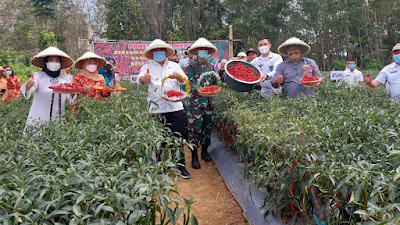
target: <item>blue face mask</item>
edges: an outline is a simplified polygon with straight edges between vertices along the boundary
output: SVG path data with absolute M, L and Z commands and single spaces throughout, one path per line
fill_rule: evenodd
M 350 70 L 351 69 L 355 69 L 357 67 L 354 65 L 349 65 Z
M 208 50 L 198 50 L 198 57 L 203 58 L 203 59 L 207 57 L 208 55 Z
M 400 63 L 400 54 L 395 55 L 393 56 L 393 60 L 397 63 Z
M 7 73 L 10 77 L 12 75 L 12 71 L 7 71 Z
M 153 55 L 154 60 L 158 61 L 156 62 L 161 62 L 165 60 L 166 56 L 166 55 L 165 51 L 156 51 L 158 52 L 154 52 Z

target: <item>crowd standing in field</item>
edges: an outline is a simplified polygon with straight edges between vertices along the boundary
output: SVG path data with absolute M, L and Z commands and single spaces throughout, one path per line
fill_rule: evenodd
M 212 160 L 207 150 L 210 144 L 210 137 L 212 129 L 213 97 L 204 97 L 199 94 L 198 89 L 201 84 L 199 81 L 203 74 L 214 71 L 214 66 L 205 59 L 218 50 L 207 39 L 200 38 L 186 49 L 185 58 L 178 60 L 177 51 L 162 40 L 156 39 L 146 48 L 143 54 L 149 60 L 141 68 L 137 82 L 142 85 L 148 85 L 148 112 L 155 115 L 160 115 L 174 134 L 186 139 L 194 146 L 192 150 L 192 168 L 201 169 L 197 151 L 201 148 L 201 157 L 206 163 Z M 27 120 L 24 134 L 36 134 L 37 125 L 43 122 L 57 120 L 65 109 L 65 103 L 73 104 L 78 95 L 84 95 L 94 99 L 99 99 L 109 97 L 111 92 L 99 91 L 98 88 L 119 84 L 119 70 L 115 65 L 115 59 L 111 58 L 106 59 L 91 52 L 87 52 L 75 61 L 75 68 L 82 71 L 73 76 L 70 74 L 73 61 L 66 53 L 54 47 L 49 47 L 32 58 L 31 64 L 43 70 L 33 73 L 26 83 L 22 85 L 10 66 L 0 67 L 0 92 L 1 100 L 5 103 L 21 95 L 27 99 L 33 96 L 33 100 Z M 269 97 L 282 92 L 282 96 L 293 98 L 300 96 L 314 96 L 314 89 L 324 81 L 315 61 L 304 56 L 312 49 L 308 44 L 297 38 L 293 37 L 288 39 L 278 47 L 279 54 L 271 52 L 271 44 L 268 38 L 260 38 L 257 42 L 257 49 L 251 48 L 246 52 L 240 52 L 235 59 L 255 66 L 261 73 L 258 85 L 261 89 L 261 95 Z M 382 69 L 374 81 L 367 75 L 364 82 L 363 73 L 356 68 L 356 60 L 348 59 L 342 82 L 351 87 L 365 83 L 370 87 L 378 87 L 386 84 L 386 89 L 390 92 L 392 101 L 397 101 L 400 94 L 400 42 L 392 48 L 393 62 Z M 183 101 L 170 101 L 162 97 L 161 89 L 180 90 L 187 80 L 190 90 L 190 95 Z M 84 88 L 81 94 L 55 94 L 49 87 L 66 83 Z M 187 170 L 182 149 L 172 149 L 179 156 L 177 162 L 180 177 L 187 179 L 191 177 Z M 216 75 L 221 79 L 223 86 L 228 87 L 224 82 L 228 75 L 224 65 L 228 63 L 227 59 L 221 59 Z M 316 86 L 304 86 L 301 80 L 305 76 L 316 77 Z M 288 56 L 284 61 L 281 56 Z

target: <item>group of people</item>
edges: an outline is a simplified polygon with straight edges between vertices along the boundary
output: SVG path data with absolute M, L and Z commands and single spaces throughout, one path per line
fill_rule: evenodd
M 197 169 L 201 168 L 198 155 L 199 148 L 201 151 L 200 158 L 209 163 L 212 160 L 207 150 L 211 142 L 210 138 L 212 129 L 212 125 L 213 99 L 201 96 L 196 88 L 202 73 L 214 71 L 213 65 L 206 60 L 209 55 L 214 53 L 217 49 L 207 40 L 203 38 L 199 38 L 187 51 L 187 55 L 193 58 L 185 62 L 179 62 L 179 64 L 168 59 L 175 54 L 175 51 L 170 45 L 159 39 L 154 40 L 145 50 L 143 54 L 149 61 L 142 66 L 139 74 L 138 83 L 143 85 L 148 84 L 148 111 L 152 114 L 159 114 L 164 118 L 167 125 L 171 130 L 175 134 L 190 141 L 194 145 L 191 150 L 192 156 L 192 168 Z M 165 89 L 180 90 L 181 85 L 185 84 L 185 78 L 188 82 L 190 87 L 190 95 L 186 100 L 185 109 L 181 101 L 169 101 L 162 98 L 161 87 L 163 84 Z M 188 179 L 191 175 L 186 169 L 184 153 L 181 149 L 172 149 L 181 153 L 177 163 L 178 169 L 178 174 L 183 178 Z M 165 80 L 167 75 L 169 79 Z
M 143 54 L 148 60 L 141 68 L 137 82 L 142 85 L 148 85 L 148 111 L 152 114 L 159 114 L 174 134 L 186 139 L 192 144 L 192 168 L 201 169 L 198 153 L 201 148 L 200 156 L 206 163 L 212 160 L 208 152 L 211 141 L 210 137 L 212 129 L 213 98 L 200 95 L 197 89 L 200 83 L 199 78 L 205 73 L 214 71 L 214 66 L 205 59 L 217 51 L 216 47 L 204 38 L 200 38 L 188 48 L 184 59 L 178 60 L 176 50 L 162 40 L 156 39 L 146 48 Z M 38 54 L 31 60 L 31 64 L 43 70 L 33 73 L 28 81 L 21 86 L 19 79 L 14 74 L 10 66 L 0 67 L 0 90 L 2 101 L 6 102 L 21 95 L 26 98 L 34 97 L 25 128 L 26 133 L 38 132 L 35 128 L 38 123 L 57 120 L 65 109 L 66 102 L 72 104 L 79 97 L 74 94 L 56 94 L 48 87 L 67 83 L 71 83 L 84 88 L 82 94 L 93 99 L 101 99 L 109 96 L 109 92 L 99 91 L 97 87 L 104 87 L 118 82 L 116 75 L 119 71 L 114 66 L 116 61 L 112 59 L 107 60 L 91 52 L 87 52 L 75 61 L 75 68 L 82 71 L 72 77 L 69 71 L 74 62 L 66 53 L 54 47 L 49 47 Z M 315 61 L 304 56 L 310 51 L 311 47 L 300 39 L 294 37 L 288 39 L 278 47 L 279 54 L 271 52 L 272 45 L 268 38 L 260 38 L 257 42 L 257 49 L 249 49 L 246 53 L 238 54 L 237 60 L 245 60 L 258 68 L 262 73 L 259 85 L 263 96 L 269 97 L 277 93 L 281 93 L 285 96 L 293 98 L 302 95 L 308 96 L 313 95 L 314 87 L 304 87 L 300 81 L 304 75 L 317 77 L 317 86 L 323 82 L 323 78 Z M 400 43 L 393 47 L 392 54 L 394 62 L 384 68 L 374 80 L 366 76 L 365 81 L 370 87 L 377 87 L 385 83 L 394 101 L 400 94 Z M 169 101 L 162 97 L 162 84 L 165 89 L 179 90 L 186 81 L 190 87 L 190 93 L 184 102 L 178 101 Z M 349 60 L 348 69 L 345 73 L 344 81 L 353 84 L 361 84 L 363 80 L 362 73 L 356 69 L 355 60 Z M 184 154 L 180 149 L 172 149 L 181 153 L 177 163 L 179 174 L 182 178 L 188 179 L 191 175 L 186 169 Z M 226 76 L 225 65 L 227 61 L 223 58 L 218 73 L 222 80 Z M 282 56 L 288 56 L 284 61 Z
M 196 87 L 198 80 L 202 73 L 213 71 L 213 66 L 205 59 L 216 51 L 215 47 L 206 39 L 200 38 L 187 49 L 186 57 L 178 62 L 175 49 L 161 40 L 154 40 L 144 52 L 145 57 L 150 60 L 141 68 L 138 83 L 143 85 L 147 84 L 149 94 L 147 100 L 149 104 L 148 111 L 153 114 L 161 114 L 173 132 L 177 133 L 183 137 L 187 137 L 190 143 L 194 144 L 192 151 L 192 168 L 197 169 L 201 167 L 198 158 L 198 149 L 201 149 L 201 158 L 207 162 L 212 160 L 207 151 L 210 141 L 212 126 L 213 98 L 200 96 Z M 272 45 L 268 38 L 260 38 L 257 42 L 257 50 L 252 48 L 245 52 L 239 53 L 235 59 L 246 61 L 258 68 L 262 73 L 259 85 L 263 96 L 270 97 L 275 93 L 280 93 L 284 96 L 292 98 L 300 96 L 314 96 L 314 87 L 303 86 L 300 81 L 304 75 L 316 77 L 316 87 L 324 81 L 318 66 L 314 60 L 304 56 L 312 49 L 309 45 L 295 37 L 291 37 L 278 47 L 279 54 L 271 52 Z M 376 87 L 386 83 L 392 95 L 392 99 L 400 94 L 400 43 L 392 48 L 392 55 L 395 62 L 385 67 L 374 81 L 367 77 L 364 82 L 372 87 Z M 184 103 L 180 102 L 170 102 L 163 99 L 161 91 L 162 80 L 169 75 L 173 75 L 166 85 L 172 89 L 179 89 L 183 82 L 180 76 L 174 76 L 174 74 L 181 74 L 189 80 L 191 88 L 191 93 Z M 348 60 L 348 69 L 344 74 L 344 81 L 350 85 L 359 85 L 363 83 L 363 75 L 356 67 L 355 60 Z M 191 178 L 185 167 L 184 157 L 182 152 L 178 165 L 181 177 Z M 228 60 L 222 59 L 218 73 L 222 80 L 226 76 L 225 65 Z M 284 61 L 282 56 L 288 56 Z
M 31 77 L 20 87 L 20 93 L 24 98 L 28 99 L 33 96 L 33 100 L 26 123 L 25 130 L 25 135 L 37 135 L 41 132 L 38 128 L 40 124 L 49 121 L 53 121 L 58 120 L 65 109 L 66 102 L 72 104 L 77 100 L 79 95 L 83 95 L 93 99 L 100 99 L 110 96 L 109 92 L 99 90 L 99 88 L 105 87 L 109 81 L 107 74 L 100 74 L 98 70 L 104 68 L 104 72 L 110 70 L 113 65 L 107 66 L 108 62 L 102 57 L 88 51 L 75 61 L 75 68 L 81 71 L 73 76 L 69 74 L 74 61 L 64 52 L 55 47 L 49 47 L 32 58 L 31 64 L 43 70 L 32 73 Z M 72 84 L 79 87 L 83 87 L 82 94 L 58 94 L 54 93 L 50 86 L 58 86 L 64 84 Z M 74 107 L 71 109 L 77 112 L 80 111 Z

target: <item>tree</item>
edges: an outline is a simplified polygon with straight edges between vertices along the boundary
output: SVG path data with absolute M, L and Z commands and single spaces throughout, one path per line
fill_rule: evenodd
M 116 40 L 134 40 L 140 35 L 139 28 L 139 23 L 142 19 L 140 16 L 140 6 L 136 0 L 110 0 L 107 4 L 108 12 L 106 13 L 108 25 L 106 33 L 106 37 Z

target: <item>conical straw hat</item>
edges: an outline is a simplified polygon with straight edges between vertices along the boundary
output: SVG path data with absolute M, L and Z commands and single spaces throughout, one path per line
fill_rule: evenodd
M 163 41 L 159 39 L 155 39 L 144 51 L 143 54 L 146 58 L 152 60 L 153 58 L 152 50 L 159 48 L 165 48 L 166 50 L 166 58 L 167 58 L 171 56 L 175 53 L 175 49 L 171 46 Z
M 45 67 L 44 62 L 44 58 L 48 56 L 57 56 L 61 57 L 61 69 L 67 68 L 71 66 L 73 64 L 73 60 L 64 52 L 55 47 L 48 47 L 39 53 L 30 60 L 31 64 L 35 66 L 40 68 L 44 68 Z
M 287 40 L 278 47 L 278 52 L 282 55 L 287 56 L 287 47 L 290 46 L 296 46 L 300 47 L 302 54 L 303 55 L 307 54 L 311 49 L 311 47 L 307 44 L 298 38 L 296 37 L 292 37 Z
M 98 63 L 98 68 L 101 68 L 105 66 L 106 64 L 106 60 L 102 57 L 94 53 L 87 51 L 89 52 L 84 53 L 80 58 L 79 57 L 75 63 L 75 67 L 78 69 L 82 69 L 82 67 L 84 63 L 85 60 L 90 59 L 96 59 Z
M 204 38 L 199 38 L 199 39 L 195 41 L 191 47 L 189 48 L 188 52 L 191 54 L 196 55 L 197 52 L 195 51 L 199 48 L 208 48 L 209 52 L 209 54 L 213 54 L 217 49 L 213 44 L 206 39 Z

